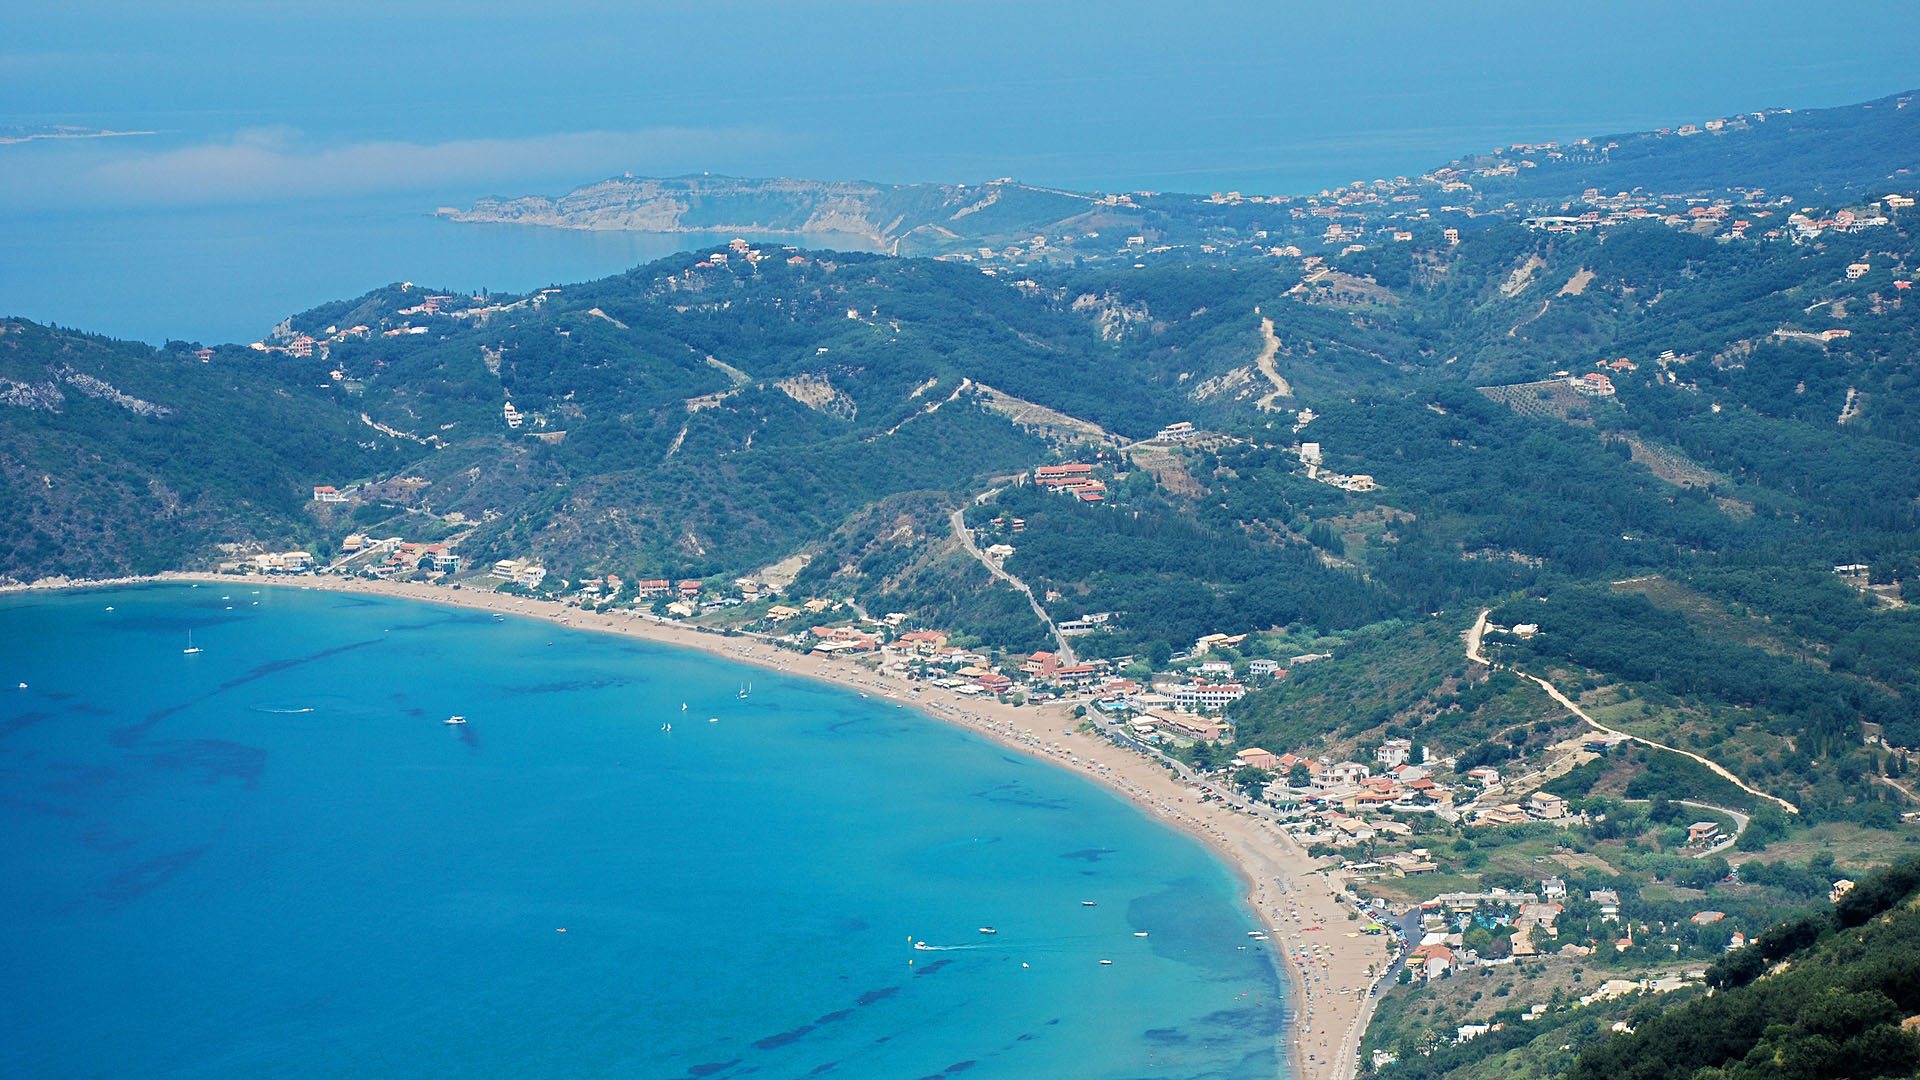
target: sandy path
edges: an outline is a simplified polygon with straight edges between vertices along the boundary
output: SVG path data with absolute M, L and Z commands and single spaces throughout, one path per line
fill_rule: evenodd
M 1260 330 L 1263 337 L 1263 346 L 1256 358 L 1256 366 L 1275 388 L 1256 402 L 1256 407 L 1264 412 L 1276 410 L 1275 400 L 1279 397 L 1292 395 L 1290 384 L 1277 370 L 1275 361 L 1281 342 L 1275 333 L 1273 319 L 1262 316 Z
M 1609 727 L 1594 719 L 1547 680 L 1510 667 L 1513 673 L 1537 684 L 1555 701 L 1599 731 L 1647 746 L 1681 755 L 1695 761 L 1750 794 L 1774 803 L 1790 814 L 1799 814 L 1796 804 L 1752 787 L 1724 767 L 1699 755 Z M 1466 634 L 1466 655 L 1470 661 L 1491 667 L 1491 662 L 1483 655 L 1482 644 L 1490 609 L 1485 609 L 1479 615 L 1475 624 Z

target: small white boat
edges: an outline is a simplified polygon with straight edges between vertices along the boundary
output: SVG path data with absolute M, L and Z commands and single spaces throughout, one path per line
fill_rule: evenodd
M 201 648 L 193 644 L 192 640 L 191 631 L 189 631 L 187 647 L 183 649 L 183 654 L 191 655 L 202 652 Z
M 979 927 L 979 933 L 987 935 L 992 935 L 997 933 L 996 929 L 992 927 Z
M 107 612 L 111 612 L 115 610 L 114 606 L 109 605 L 105 609 Z
M 1093 907 L 1097 906 L 1097 902 L 1093 900 L 1081 900 L 1081 905 L 1085 907 Z
M 448 725 L 463 725 L 467 723 L 466 717 L 460 715 L 452 715 L 443 722 Z
M 1147 938 L 1150 934 L 1147 932 L 1135 932 L 1133 936 L 1137 938 Z
M 935 947 L 923 942 L 917 941 L 913 943 L 913 949 L 921 951 L 934 951 Z
M 709 717 L 709 723 L 719 723 L 719 718 L 717 717 Z
M 752 692 L 752 683 L 743 683 L 737 694 L 737 698 L 742 699 L 749 697 Z
M 17 688 L 21 690 L 28 689 L 28 684 L 25 682 L 19 682 Z
M 1113 961 L 1109 959 L 1102 959 L 1098 962 L 1104 966 L 1109 966 L 1113 964 Z

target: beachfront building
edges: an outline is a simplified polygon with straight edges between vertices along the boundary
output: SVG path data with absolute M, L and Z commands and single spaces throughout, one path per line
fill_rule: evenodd
M 305 573 L 313 568 L 313 558 L 310 553 L 303 551 L 289 551 L 277 553 L 267 553 L 254 556 L 252 561 L 255 569 L 263 573 Z
M 497 561 L 487 575 L 493 579 L 531 589 L 538 588 L 547 575 L 546 569 L 528 559 L 523 558 Z
M 1154 709 L 1144 713 L 1137 719 L 1153 730 L 1202 741 L 1216 741 L 1225 737 L 1229 732 L 1221 722 L 1177 710 Z
M 1195 682 L 1159 688 L 1171 696 L 1178 708 L 1217 711 L 1245 696 L 1245 687 L 1238 683 L 1215 684 Z

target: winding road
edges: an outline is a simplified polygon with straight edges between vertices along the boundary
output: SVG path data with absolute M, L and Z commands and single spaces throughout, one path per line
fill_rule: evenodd
M 1541 686 L 1552 699 L 1599 731 L 1653 748 L 1671 752 L 1695 761 L 1753 796 L 1774 803 L 1790 814 L 1799 814 L 1798 807 L 1789 801 L 1754 788 L 1722 766 L 1700 755 L 1609 727 L 1594 719 L 1551 683 L 1544 679 L 1510 667 L 1512 672 Z M 1494 666 L 1485 656 L 1482 647 L 1490 609 L 1483 609 L 1466 635 L 1466 655 L 1469 660 L 1490 668 Z
M 1064 667 L 1078 663 L 1073 650 L 1028 585 L 1005 570 L 997 561 L 990 558 L 979 548 L 971 531 L 964 522 L 965 507 L 953 511 L 949 520 L 954 533 L 968 553 L 980 563 L 994 577 L 1007 583 L 1026 596 L 1036 616 L 1046 625 L 1056 644 L 1056 654 Z M 976 505 L 985 504 L 1001 490 L 996 488 L 977 496 L 973 501 Z

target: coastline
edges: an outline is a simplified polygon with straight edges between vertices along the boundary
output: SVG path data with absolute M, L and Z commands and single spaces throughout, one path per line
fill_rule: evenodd
M 1264 820 L 1230 810 L 1218 802 L 1200 802 L 1197 791 L 1159 764 L 1081 727 L 1066 704 L 1016 707 L 888 677 L 850 662 L 788 651 L 751 635 L 727 635 L 660 621 L 631 609 L 601 614 L 546 600 L 434 585 L 320 576 L 275 579 L 170 571 L 156 575 L 97 580 L 62 579 L 0 588 L 0 594 L 168 583 L 229 585 L 237 581 L 278 587 L 375 595 L 542 620 L 571 629 L 620 634 L 825 682 L 914 708 L 932 719 L 968 729 L 1000 745 L 1093 779 L 1155 818 L 1198 839 L 1243 879 L 1246 903 L 1255 911 L 1278 955 L 1288 983 L 1287 1026 L 1282 1032 L 1288 1077 L 1298 1080 L 1348 1080 L 1357 1074 L 1359 1041 L 1375 1001 L 1372 992 L 1390 964 L 1382 940 L 1349 929 L 1351 908 L 1340 899 L 1346 880 L 1336 871 L 1320 870 L 1294 839 Z

